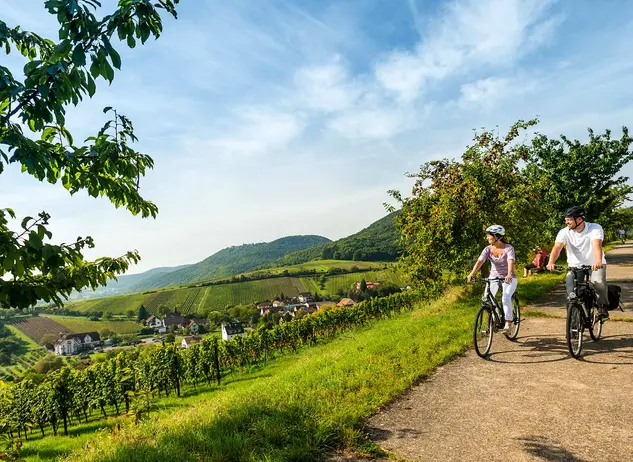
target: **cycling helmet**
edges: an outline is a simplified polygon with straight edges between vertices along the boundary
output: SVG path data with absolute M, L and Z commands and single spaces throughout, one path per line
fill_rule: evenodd
M 564 212 L 564 217 L 583 218 L 584 221 L 586 215 L 586 211 L 583 207 L 577 206 L 573 206 L 569 208 Z
M 485 229 L 486 234 L 490 234 L 500 236 L 505 236 L 505 229 L 503 226 L 499 225 L 492 225 Z

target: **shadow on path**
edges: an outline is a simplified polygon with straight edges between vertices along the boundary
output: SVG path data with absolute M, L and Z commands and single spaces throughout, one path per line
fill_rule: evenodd
M 510 364 L 535 364 L 559 361 L 571 359 L 564 334 L 531 335 L 517 338 L 516 342 L 508 344 L 508 348 L 501 351 L 493 351 L 488 358 L 489 361 Z M 624 334 L 601 337 L 596 343 L 590 339 L 586 331 L 583 343 L 583 352 L 580 360 L 586 362 L 617 365 L 633 365 L 633 334 Z M 600 356 L 605 354 L 615 354 L 617 361 L 610 361 L 602 360 Z
M 576 456 L 571 452 L 562 447 L 559 443 L 553 441 L 548 438 L 540 436 L 530 436 L 519 439 L 523 447 L 524 451 L 533 456 L 535 456 L 548 461 L 563 462 L 584 462 L 585 460 Z

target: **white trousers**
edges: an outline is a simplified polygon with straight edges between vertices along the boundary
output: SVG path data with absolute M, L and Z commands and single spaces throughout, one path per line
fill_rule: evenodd
M 502 304 L 505 315 L 506 321 L 512 321 L 513 317 L 512 296 L 516 290 L 518 282 L 517 278 L 513 278 L 511 283 L 502 283 Z M 497 293 L 499 287 L 499 283 L 490 283 L 490 291 L 494 297 Z

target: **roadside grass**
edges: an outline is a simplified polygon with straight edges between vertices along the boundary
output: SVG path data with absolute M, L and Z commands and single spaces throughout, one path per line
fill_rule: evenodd
M 361 451 L 372 451 L 360 432 L 365 419 L 405 391 L 419 379 L 430 375 L 435 368 L 467 350 L 471 343 L 471 326 L 481 293 L 477 287 L 451 289 L 437 301 L 419 304 L 416 309 L 342 334 L 332 341 L 279 358 L 262 369 L 234 375 L 221 387 L 206 389 L 178 401 L 139 426 L 123 424 L 120 431 L 102 431 L 100 435 L 86 433 L 74 438 L 45 438 L 28 446 L 27 460 L 49 460 L 53 450 L 56 456 L 74 450 L 68 461 L 157 461 L 162 460 L 247 461 L 303 461 L 320 460 L 333 451 L 346 448 Z M 519 293 L 525 304 L 533 301 L 559 282 L 561 275 L 547 275 L 520 282 Z

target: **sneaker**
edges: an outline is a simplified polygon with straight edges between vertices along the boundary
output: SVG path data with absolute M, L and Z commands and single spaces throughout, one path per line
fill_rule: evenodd
M 598 308 L 599 314 L 599 319 L 609 319 L 609 313 L 607 309 L 603 306 L 602 306 Z
M 507 321 L 506 322 L 503 328 L 503 332 L 506 333 L 507 333 L 511 331 L 511 322 Z

